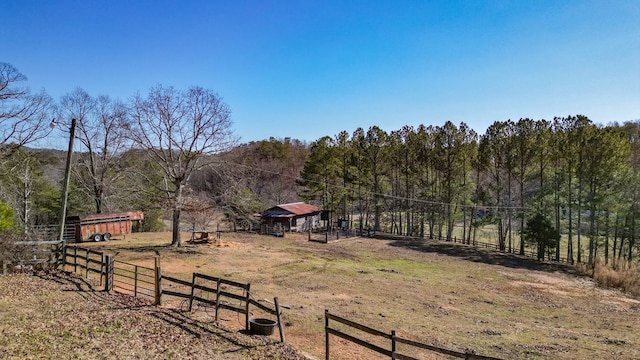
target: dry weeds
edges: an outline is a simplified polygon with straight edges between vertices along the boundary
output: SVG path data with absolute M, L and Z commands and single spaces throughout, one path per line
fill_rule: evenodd
M 630 294 L 636 297 L 640 297 L 640 267 L 636 264 L 619 263 L 616 269 L 607 266 L 600 262 L 597 262 L 591 272 L 595 281 L 602 287 L 609 288 L 619 289 L 626 293 Z

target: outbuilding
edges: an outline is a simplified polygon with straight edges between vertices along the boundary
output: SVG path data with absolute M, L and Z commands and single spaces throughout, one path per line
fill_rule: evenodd
M 263 233 L 277 233 L 277 229 L 282 229 L 282 231 L 295 232 L 309 231 L 320 226 L 320 222 L 322 210 L 316 206 L 305 202 L 294 202 L 296 203 L 280 204 L 263 211 L 260 213 L 261 223 L 261 228 Z

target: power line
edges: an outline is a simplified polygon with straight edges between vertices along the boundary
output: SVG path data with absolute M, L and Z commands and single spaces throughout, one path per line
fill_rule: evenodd
M 374 192 L 362 189 L 361 194 L 399 200 L 408 201 L 414 203 L 419 203 L 434 206 L 450 206 L 471 209 L 481 208 L 482 209 L 500 211 L 500 210 L 513 211 L 526 211 L 528 207 L 516 206 L 482 205 L 472 204 L 449 203 L 437 201 L 386 194 Z M 298 176 L 293 176 L 280 173 L 282 172 L 273 171 L 226 160 L 221 160 L 220 163 L 246 168 L 255 171 L 266 173 L 293 180 L 297 183 L 304 181 L 316 184 L 317 185 L 327 185 L 320 181 L 315 181 L 302 178 Z M 354 191 L 353 188 L 331 183 L 331 188 L 337 188 L 346 191 Z

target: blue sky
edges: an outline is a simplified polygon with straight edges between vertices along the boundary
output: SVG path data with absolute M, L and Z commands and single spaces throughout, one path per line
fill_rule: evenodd
M 481 134 L 494 122 L 525 117 L 536 119 L 582 114 L 599 123 L 640 119 L 640 0 L 616 1 L 531 0 L 527 1 L 304 1 L 100 1 L 86 0 L 70 1 L 1 0 L 0 5 L 0 61 L 11 63 L 27 76 L 32 90 L 44 89 L 56 99 L 79 86 L 92 95 L 104 94 L 125 100 L 138 92 L 144 96 L 156 83 L 183 88 L 196 85 L 215 90 L 232 108 L 234 127 L 243 142 L 265 139 L 291 137 L 311 142 L 325 135 L 377 125 L 389 132 L 405 125 L 442 125 L 447 119 L 457 124 L 464 121 Z

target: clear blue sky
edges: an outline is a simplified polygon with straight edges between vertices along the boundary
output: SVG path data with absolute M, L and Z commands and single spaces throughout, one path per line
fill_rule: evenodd
M 93 95 L 104 94 L 125 100 L 138 92 L 144 95 L 157 83 L 182 88 L 197 85 L 217 91 L 232 108 L 235 131 L 243 141 L 290 137 L 311 141 L 323 136 L 377 125 L 389 132 L 407 125 L 457 123 L 464 121 L 481 134 L 495 121 L 528 117 L 536 119 L 582 114 L 599 123 L 640 119 L 640 0 L 572 1 L 568 0 L 488 1 L 358 1 L 340 0 L 238 1 L 0 0 L 0 61 L 11 63 L 29 78 L 28 84 L 33 90 L 46 89 L 55 99 L 79 86 Z

